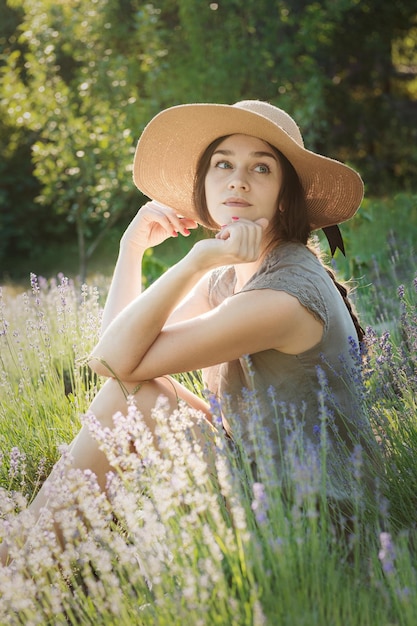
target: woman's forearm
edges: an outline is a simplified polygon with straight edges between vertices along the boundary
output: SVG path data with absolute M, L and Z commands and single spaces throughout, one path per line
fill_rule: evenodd
M 106 330 L 115 317 L 141 293 L 142 283 L 142 262 L 145 251 L 158 245 L 169 237 L 176 236 L 180 233 L 185 236 L 189 235 L 189 228 L 196 228 L 197 224 L 193 220 L 179 218 L 175 211 L 154 201 L 150 201 L 142 206 L 125 231 L 121 239 L 118 259 L 103 314 L 102 327 L 102 333 Z
M 108 376 L 114 373 L 122 379 L 129 376 L 137 367 L 146 353 L 161 331 L 167 319 L 173 310 L 204 274 L 206 269 L 198 269 L 192 259 L 191 255 L 187 255 L 164 274 L 144 292 L 138 296 L 119 313 L 106 327 L 101 338 L 91 354 L 90 367 L 99 374 Z M 119 288 L 115 287 L 114 292 L 110 297 L 116 296 Z M 111 366 L 111 371 L 106 367 L 105 363 Z M 111 308 L 109 306 L 108 313 L 110 317 Z
M 142 264 L 143 256 L 145 251 L 132 244 L 128 243 L 121 245 L 103 313 L 101 328 L 102 335 L 109 325 L 123 309 L 131 303 L 142 292 Z
M 91 355 L 90 366 L 100 375 L 116 375 L 123 380 L 129 380 L 164 327 L 168 318 L 172 312 L 198 282 L 208 271 L 220 266 L 255 262 L 260 256 L 263 230 L 268 223 L 266 219 L 262 218 L 256 222 L 242 220 L 230 227 L 225 227 L 216 237 L 198 241 L 184 258 L 166 272 L 144 292 L 127 305 L 107 327 L 100 340 Z M 170 373 L 177 371 L 174 366 Z

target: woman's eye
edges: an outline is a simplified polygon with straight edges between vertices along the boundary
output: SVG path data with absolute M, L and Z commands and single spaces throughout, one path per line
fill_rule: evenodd
M 255 171 L 256 171 L 260 173 L 270 173 L 270 171 L 271 171 L 269 166 L 265 164 L 259 164 L 255 167 Z
M 229 162 L 225 161 L 218 161 L 215 163 L 215 167 L 221 169 L 227 169 L 231 167 L 231 165 Z

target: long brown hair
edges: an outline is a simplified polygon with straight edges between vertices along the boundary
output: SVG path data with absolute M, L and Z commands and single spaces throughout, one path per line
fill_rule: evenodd
M 311 229 L 307 211 L 305 193 L 297 173 L 292 165 L 284 155 L 276 148 L 268 144 L 278 159 L 282 173 L 282 179 L 277 202 L 277 210 L 269 225 L 267 251 L 276 246 L 279 242 L 288 241 L 298 242 L 306 245 L 311 234 Z M 205 180 L 212 156 L 218 145 L 227 138 L 224 136 L 217 139 L 210 144 L 201 156 L 198 162 L 194 181 L 193 200 L 196 212 L 202 225 L 211 230 L 217 230 L 218 226 L 211 217 L 207 206 L 205 190 Z M 319 259 L 341 295 L 350 314 L 356 330 L 359 343 L 363 340 L 365 333 L 359 322 L 358 318 L 348 297 L 349 292 L 347 286 L 337 281 L 334 272 Z

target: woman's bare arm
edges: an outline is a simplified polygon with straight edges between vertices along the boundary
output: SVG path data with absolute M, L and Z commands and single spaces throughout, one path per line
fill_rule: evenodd
M 226 240 L 215 239 L 198 242 L 186 256 L 162 276 L 148 289 L 122 311 L 110 325 L 93 352 L 91 366 L 98 374 L 111 375 L 104 363 L 109 364 L 113 372 L 125 381 L 144 380 L 157 376 L 200 368 L 236 358 L 243 354 L 281 346 L 291 349 L 291 345 L 297 340 L 297 347 L 307 345 L 311 333 L 307 333 L 306 340 L 298 340 L 299 329 L 309 322 L 318 324 L 296 299 L 284 293 L 267 290 L 238 294 L 213 311 L 167 327 L 166 322 L 172 312 L 210 268 L 233 262 L 253 261 L 259 254 L 260 238 L 263 229 L 254 223 L 244 223 L 231 229 L 233 236 Z M 316 338 L 320 338 L 321 327 L 314 328 Z
M 129 225 L 121 239 L 118 257 L 103 313 L 102 324 L 102 333 L 114 318 L 142 292 L 142 264 L 145 251 L 149 248 L 155 247 L 170 237 L 176 237 L 179 233 L 187 237 L 190 229 L 197 228 L 197 223 L 189 219 L 180 218 L 175 211 L 154 201 L 150 201 L 143 206 Z

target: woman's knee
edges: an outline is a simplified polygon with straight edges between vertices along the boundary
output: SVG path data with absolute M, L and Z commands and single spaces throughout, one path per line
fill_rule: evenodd
M 113 416 L 118 412 L 126 412 L 128 404 L 128 400 L 129 396 L 133 397 L 141 414 L 146 418 L 150 415 L 152 410 L 155 406 L 159 396 L 163 395 L 167 398 L 171 409 L 174 410 L 178 407 L 178 397 L 174 386 L 168 378 L 158 378 L 143 382 L 137 385 L 131 383 L 125 384 L 120 382 L 113 378 L 109 378 L 105 383 L 96 396 L 90 406 L 90 410 L 101 423 L 106 426 L 112 426 Z

